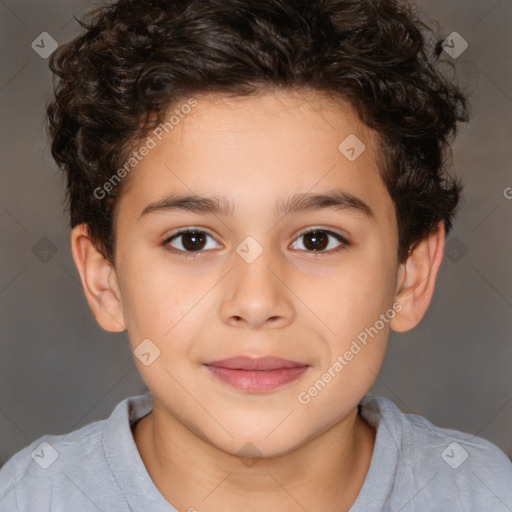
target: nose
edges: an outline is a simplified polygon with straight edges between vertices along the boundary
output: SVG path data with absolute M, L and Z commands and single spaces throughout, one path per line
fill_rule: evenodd
M 220 308 L 220 314 L 223 322 L 232 326 L 248 327 L 252 329 L 269 328 L 282 328 L 289 324 L 293 319 L 294 310 L 292 302 L 293 294 L 290 290 L 289 276 L 285 270 L 285 262 L 279 264 L 276 257 L 271 262 L 264 251 L 256 260 L 249 263 L 236 254 L 234 258 L 234 267 L 224 281 L 222 292 L 223 299 Z

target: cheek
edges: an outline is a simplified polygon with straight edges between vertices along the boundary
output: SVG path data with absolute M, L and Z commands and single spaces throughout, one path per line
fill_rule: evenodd
M 164 343 L 171 338 L 174 328 L 193 306 L 193 299 L 190 295 L 190 283 L 178 274 L 160 264 L 138 264 L 135 260 L 126 265 L 124 275 L 130 277 L 124 281 L 123 294 L 123 307 L 127 329 L 135 344 L 138 340 L 148 338 L 153 340 L 159 345 Z
M 381 314 L 386 312 L 392 305 L 394 293 L 393 269 L 381 257 L 369 255 L 358 255 L 349 259 L 327 277 L 317 279 L 314 286 L 305 282 L 301 295 L 306 299 L 304 301 L 322 321 L 328 333 L 335 336 L 342 342 L 357 335 L 364 328 L 374 324 Z
M 177 382 L 184 382 L 188 365 L 182 363 L 189 360 L 189 354 L 195 335 L 190 320 L 197 320 L 194 316 L 197 300 L 192 294 L 184 279 L 170 273 L 163 273 L 154 265 L 152 268 L 133 273 L 134 278 L 127 288 L 129 299 L 123 303 L 130 343 L 134 356 L 134 360 L 140 374 L 147 387 L 155 392 L 162 389 L 174 396 L 180 396 L 180 388 Z M 151 355 L 144 360 L 144 353 Z

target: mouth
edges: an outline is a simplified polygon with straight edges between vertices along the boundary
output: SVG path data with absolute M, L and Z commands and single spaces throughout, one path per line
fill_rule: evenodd
M 204 366 L 211 372 L 213 376 L 231 387 L 241 390 L 251 392 L 261 392 L 273 390 L 295 380 L 309 368 L 309 364 L 274 357 L 252 358 L 242 356 L 223 360 L 204 363 Z

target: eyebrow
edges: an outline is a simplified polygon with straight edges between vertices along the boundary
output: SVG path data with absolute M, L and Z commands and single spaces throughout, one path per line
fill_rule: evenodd
M 370 219 L 375 219 L 375 214 L 368 204 L 359 198 L 345 191 L 339 190 L 333 190 L 319 194 L 307 193 L 298 193 L 286 199 L 277 202 L 274 213 L 283 216 L 290 214 L 329 209 L 338 210 L 343 210 L 362 214 Z M 146 206 L 140 215 L 139 219 L 153 212 L 185 211 L 200 214 L 212 214 L 222 216 L 232 216 L 235 210 L 234 205 L 227 198 L 220 196 L 204 196 L 176 193 L 167 196 Z

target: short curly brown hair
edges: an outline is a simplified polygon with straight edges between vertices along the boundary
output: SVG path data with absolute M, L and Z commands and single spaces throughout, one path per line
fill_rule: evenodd
M 462 189 L 461 181 L 446 174 L 450 143 L 457 133 L 457 122 L 468 120 L 467 100 L 458 85 L 447 79 L 438 69 L 439 43 L 429 48 L 427 37 L 434 32 L 410 4 L 391 0 L 120 0 L 89 12 L 89 22 L 77 20 L 87 31 L 51 55 L 50 68 L 54 74 L 55 98 L 47 106 L 52 155 L 66 175 L 71 227 L 86 222 L 92 239 L 104 257 L 113 263 L 115 240 L 113 225 L 116 201 L 123 189 L 120 184 L 105 200 L 99 200 L 93 192 L 115 174 L 135 144 L 162 122 L 171 105 L 194 94 L 209 93 L 246 96 L 277 87 L 292 90 L 310 89 L 350 102 L 363 122 L 376 131 L 382 149 L 381 176 L 396 207 L 399 241 L 397 259 L 402 264 L 412 249 L 443 221 L 448 234 Z

